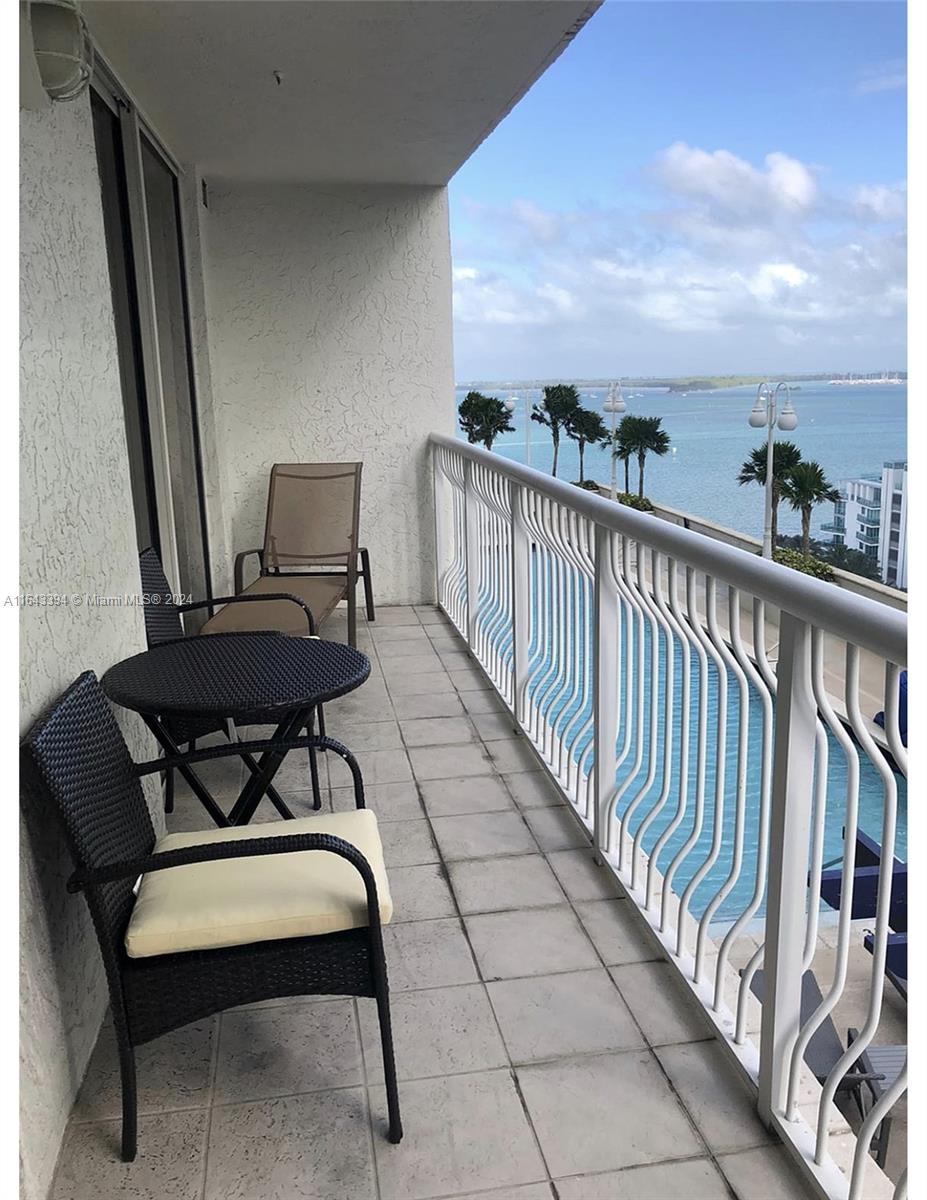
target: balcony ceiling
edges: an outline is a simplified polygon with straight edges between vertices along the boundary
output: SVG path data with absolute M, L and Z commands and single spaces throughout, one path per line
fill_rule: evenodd
M 185 163 L 195 163 L 210 178 L 330 183 L 444 184 L 516 103 L 598 5 L 599 0 L 427 0 L 354 0 L 350 2 L 274 0 L 90 0 L 82 6 L 99 46 L 170 149 Z

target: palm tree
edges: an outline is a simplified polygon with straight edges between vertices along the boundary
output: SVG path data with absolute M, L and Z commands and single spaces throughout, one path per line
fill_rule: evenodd
M 471 444 L 482 442 L 487 450 L 491 450 L 493 442 L 499 434 L 514 431 L 509 412 L 502 401 L 494 397 L 487 396 L 477 391 L 470 391 L 459 406 L 460 425 Z
M 534 409 L 531 414 L 531 419 L 551 428 L 553 451 L 552 475 L 556 477 L 557 473 L 560 439 L 561 432 L 567 429 L 571 419 L 580 407 L 580 400 L 578 391 L 574 385 L 562 385 L 544 386 L 542 406 Z
M 801 453 L 797 445 L 789 441 L 775 441 L 773 451 L 772 514 L 771 522 L 772 538 L 772 550 L 776 550 L 777 538 L 777 514 L 783 484 L 801 460 Z M 766 487 L 767 445 L 763 444 L 752 451 L 750 457 L 743 463 L 738 476 L 738 484 L 743 485 L 755 483 L 764 488 Z
M 670 438 L 666 431 L 661 428 L 662 417 L 627 416 L 622 422 L 620 427 L 623 433 L 623 444 L 627 446 L 629 455 L 636 455 L 639 467 L 639 498 L 644 499 L 644 470 L 646 458 L 649 452 L 662 457 L 670 450 Z
M 627 425 L 629 421 L 633 422 L 634 418 L 630 416 L 624 416 L 613 436 L 612 456 L 622 462 L 624 466 L 624 494 L 630 493 L 629 470 L 630 459 L 633 452 L 633 447 L 630 442 L 632 426 Z
M 818 557 L 832 567 L 844 570 L 870 580 L 881 581 L 881 574 L 879 570 L 877 561 L 869 558 L 863 553 L 857 550 L 849 548 L 843 543 L 823 547 Z
M 587 445 L 600 444 L 608 439 L 608 432 L 601 416 L 597 413 L 580 407 L 569 419 L 566 426 L 566 432 L 569 437 L 577 442 L 579 457 L 579 482 L 584 483 L 584 452 Z
M 818 504 L 840 500 L 840 494 L 837 488 L 827 480 L 821 467 L 817 462 L 800 461 L 793 468 L 781 485 L 781 495 L 789 504 L 792 509 L 801 513 L 801 551 L 806 554 L 810 553 L 810 525 L 813 508 Z

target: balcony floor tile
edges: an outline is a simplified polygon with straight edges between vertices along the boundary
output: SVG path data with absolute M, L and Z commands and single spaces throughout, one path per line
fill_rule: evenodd
M 648 1051 L 629 1051 L 606 1055 L 563 1060 L 518 1068 L 518 1079 L 545 1158 L 554 1177 L 611 1170 L 675 1158 L 689 1158 L 705 1152 L 681 1104 L 676 1099 L 654 1055 Z
M 537 852 L 537 845 L 521 814 L 516 811 L 473 813 L 463 815 L 434 817 L 431 822 L 443 859 L 448 862 L 467 859 L 478 859 Z
M 629 900 L 595 900 L 576 904 L 576 910 L 586 931 L 607 966 L 652 961 L 659 959 L 659 954 L 647 932 L 641 928 L 641 921 Z
M 481 775 L 477 776 L 464 776 L 447 779 L 422 781 L 420 785 L 425 806 L 430 817 L 435 818 L 468 814 L 504 811 L 514 807 L 509 792 L 498 777 Z
M 471 916 L 465 919 L 466 927 L 484 979 L 489 980 L 544 975 L 557 972 L 587 969 L 599 966 L 600 961 L 576 917 L 567 905 L 557 907 L 511 912 L 501 912 Z
M 696 1006 L 696 1001 L 687 994 L 673 972 L 673 968 L 666 962 L 640 962 L 610 968 L 612 977 L 651 1045 L 657 1045 L 702 1040 L 711 1036 L 708 1020 Z
M 315 1003 L 251 1009 L 221 1015 L 213 1102 L 220 1103 L 266 1099 L 274 1097 L 362 1084 L 363 1073 L 354 1002 L 350 1000 L 328 1000 Z
M 175 1031 L 155 1041 L 135 1048 L 138 1080 L 138 1105 L 140 1113 L 162 1112 L 208 1106 L 210 1079 L 217 1023 L 213 1017 Z M 75 1121 L 100 1120 L 121 1116 L 121 1090 L 115 1032 L 108 1020 L 102 1029 L 88 1067 L 73 1114 Z
M 295 1197 L 311 1197 L 320 1200 L 356 1200 L 361 1196 L 373 1196 L 374 1170 L 368 1124 L 367 1097 L 362 1088 L 351 1088 L 214 1108 L 210 1130 L 205 1200 L 291 1200 Z
M 483 983 L 407 992 L 394 997 L 392 1003 L 392 1021 L 397 1070 L 400 1080 L 475 1072 L 508 1066 L 509 1060 Z M 379 1085 L 383 1080 L 380 1034 L 375 1004 L 360 1001 L 359 1012 L 368 1080 Z
M 448 864 L 450 880 L 462 914 L 466 915 L 487 912 L 548 907 L 563 903 L 564 897 L 555 876 L 543 857 L 537 854 L 525 854 L 509 857 L 452 862 Z
M 655 1164 L 592 1176 L 573 1177 L 556 1181 L 559 1200 L 667 1200 L 671 1197 L 683 1197 L 687 1200 L 730 1200 L 730 1192 L 722 1176 L 709 1159 L 701 1158 L 679 1162 Z
M 389 870 L 389 883 L 394 908 L 392 922 L 397 923 L 455 916 L 457 910 L 443 864 L 435 863 L 393 868 Z
M 614 985 L 605 970 L 596 970 L 493 982 L 488 985 L 489 994 L 513 1063 L 525 1063 L 549 1060 L 553 1058 L 606 1051 L 644 1048 L 645 1042 L 627 1006 L 616 994 Z
M 378 1136 L 374 1142 L 382 1200 L 421 1200 L 545 1180 L 547 1173 L 509 1070 L 501 1070 L 405 1083 L 402 1090 L 405 1134 L 402 1143 L 395 1147 Z M 373 1112 L 383 1111 L 386 1099 L 381 1088 L 370 1088 Z
M 139 1118 L 139 1147 L 136 1161 L 124 1164 L 120 1158 L 121 1121 L 70 1125 L 61 1150 L 50 1200 L 104 1200 L 113 1196 L 125 1200 L 198 1200 L 202 1197 L 208 1111 L 204 1109 L 145 1116 Z
M 726 1069 L 722 1048 L 712 1040 L 698 1043 L 661 1047 L 656 1053 L 674 1088 L 683 1101 L 710 1149 L 716 1154 L 746 1149 L 767 1144 L 772 1140 L 772 1135 L 766 1130 L 750 1107 L 748 1095 L 730 1070 Z
M 550 852 L 548 861 L 569 898 L 575 902 L 592 901 L 616 898 L 620 895 L 619 885 L 610 872 L 595 863 L 591 849 L 585 848 Z

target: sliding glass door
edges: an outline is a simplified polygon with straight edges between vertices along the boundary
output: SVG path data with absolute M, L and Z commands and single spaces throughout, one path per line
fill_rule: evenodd
M 95 81 L 92 102 L 122 384 L 129 465 L 139 549 L 155 546 L 174 589 L 198 598 L 211 596 L 208 537 L 183 248 L 177 169 L 139 119 L 129 100 L 106 78 Z M 195 629 L 208 613 L 196 614 Z

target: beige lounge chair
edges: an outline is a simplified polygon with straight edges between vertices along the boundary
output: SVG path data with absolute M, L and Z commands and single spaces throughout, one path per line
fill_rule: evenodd
M 368 550 L 358 545 L 362 463 L 274 464 L 271 473 L 263 547 L 237 553 L 235 561 L 235 593 L 249 596 L 285 592 L 307 603 L 319 628 L 342 600 L 348 601 L 348 643 L 356 645 L 356 589 L 358 577 L 364 580 L 367 620 L 375 620 Z M 259 629 L 274 630 L 293 635 L 305 635 L 305 616 L 297 606 L 280 599 L 225 607 L 201 627 L 202 634 Z M 244 562 L 250 554 L 258 554 L 261 575 L 244 588 Z

